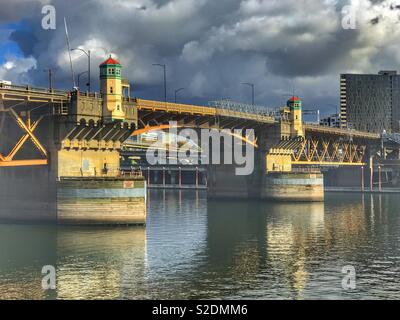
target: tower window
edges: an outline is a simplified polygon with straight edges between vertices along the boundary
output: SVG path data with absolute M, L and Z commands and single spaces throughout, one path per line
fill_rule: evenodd
M 115 69 L 111 69 L 111 73 L 114 74 L 115 74 Z
M 110 92 L 112 95 L 113 91 L 113 87 L 110 87 Z

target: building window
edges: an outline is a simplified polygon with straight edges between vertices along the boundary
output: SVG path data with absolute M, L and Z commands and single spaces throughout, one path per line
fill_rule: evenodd
M 113 87 L 110 87 L 110 94 L 113 94 Z

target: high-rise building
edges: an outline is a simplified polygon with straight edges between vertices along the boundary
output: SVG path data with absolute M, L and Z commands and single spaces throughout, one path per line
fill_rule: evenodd
M 382 71 L 377 74 L 342 74 L 340 78 L 340 106 L 341 104 L 340 125 L 343 128 L 347 128 L 377 133 L 390 132 L 398 132 L 400 121 L 400 75 L 395 71 Z

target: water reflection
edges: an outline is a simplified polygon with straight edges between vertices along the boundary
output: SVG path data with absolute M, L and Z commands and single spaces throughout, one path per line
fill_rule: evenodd
M 149 194 L 149 214 L 146 228 L 73 228 L 45 226 L 0 225 L 0 297 L 46 299 L 52 298 L 75 299 L 91 298 L 102 299 L 129 299 L 254 298 L 260 299 L 361 298 L 399 298 L 400 218 L 397 208 L 397 196 L 388 195 L 328 194 L 325 203 L 284 204 L 249 201 L 208 201 L 205 192 L 183 191 L 154 191 Z M 41 267 L 46 264 L 57 265 L 58 290 L 52 294 L 41 291 Z M 342 266 L 353 265 L 357 271 L 357 289 L 349 292 L 342 290 Z
M 146 237 L 145 228 L 80 228 L 45 226 L 0 225 L 0 298 L 9 299 L 52 299 L 56 298 L 65 299 L 118 299 L 123 298 L 123 288 L 125 283 L 133 284 L 140 279 L 144 278 L 146 251 Z M 52 265 L 56 267 L 57 273 L 57 291 L 43 291 L 41 285 L 42 277 L 41 270 L 44 265 Z M 133 291 L 137 287 L 133 286 Z

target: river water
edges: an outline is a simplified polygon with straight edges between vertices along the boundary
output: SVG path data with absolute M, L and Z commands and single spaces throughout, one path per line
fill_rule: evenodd
M 290 204 L 266 203 L 254 201 L 207 201 L 206 193 L 193 191 L 153 191 L 148 196 L 149 207 L 147 227 L 98 228 L 0 224 L 0 298 L 7 299 L 271 299 L 400 299 L 400 216 L 398 195 L 327 194 L 325 203 Z M 44 265 L 56 266 L 57 274 L 56 290 L 43 291 L 41 270 Z M 347 265 L 355 268 L 355 289 L 345 290 L 341 283 L 345 276 L 341 269 Z

